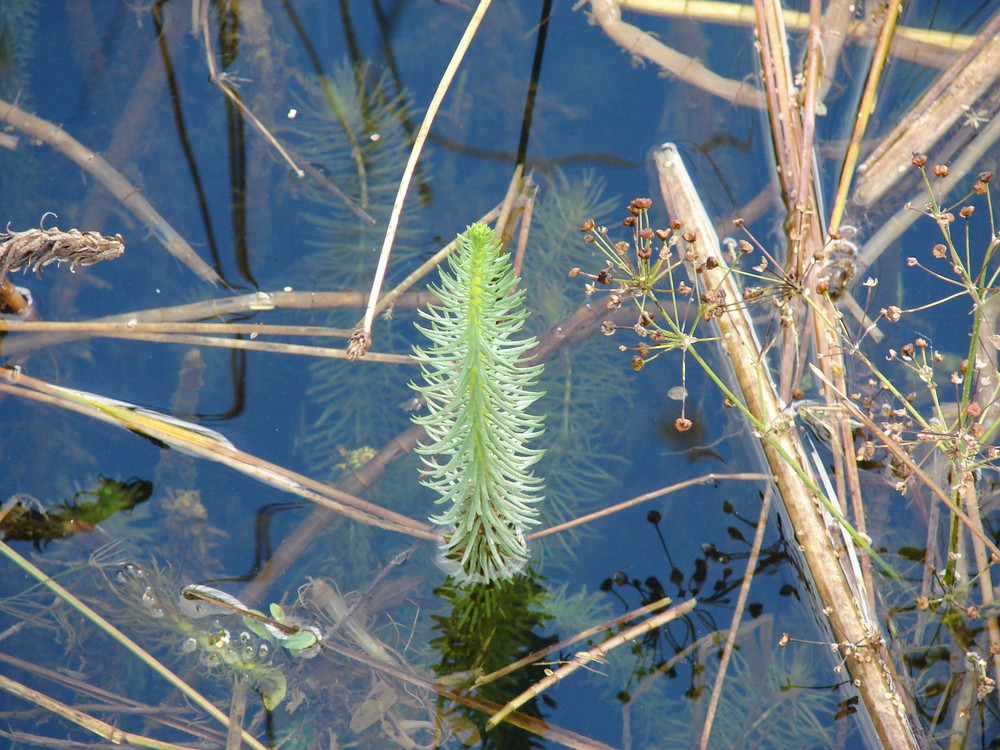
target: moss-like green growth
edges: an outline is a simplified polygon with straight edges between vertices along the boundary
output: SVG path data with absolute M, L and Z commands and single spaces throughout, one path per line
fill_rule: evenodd
M 521 308 L 524 290 L 513 291 L 518 279 L 492 230 L 480 223 L 471 226 L 441 273 L 441 286 L 431 287 L 442 303 L 421 313 L 430 325 L 418 327 L 433 344 L 428 349 L 414 348 L 420 362 L 426 384 L 413 386 L 425 399 L 430 413 L 413 419 L 424 426 L 431 441 L 419 448 L 426 468 L 422 482 L 439 493 L 438 503 L 450 503 L 448 510 L 430 520 L 448 528 L 443 548 L 446 558 L 457 560 L 469 581 L 486 582 L 511 578 L 529 559 L 522 531 L 535 521 L 541 485 L 531 468 L 543 451 L 526 448 L 528 441 L 542 432 L 542 417 L 529 414 L 526 409 L 542 394 L 531 389 L 541 372 L 541 365 L 524 366 L 524 353 L 537 343 L 534 338 L 518 338 L 528 313 Z

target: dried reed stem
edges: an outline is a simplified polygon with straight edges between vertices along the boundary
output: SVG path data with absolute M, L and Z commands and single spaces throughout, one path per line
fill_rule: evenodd
M 152 439 L 156 442 L 223 464 L 253 478 L 287 492 L 291 492 L 324 507 L 361 522 L 419 538 L 435 541 L 440 537 L 430 526 L 376 505 L 235 448 L 219 439 L 198 432 L 164 416 L 107 399 L 61 387 L 9 370 L 0 371 L 0 391 L 61 407 L 123 428 Z
M 884 748 L 915 748 L 922 746 L 915 735 L 916 713 L 899 687 L 891 663 L 891 657 L 880 634 L 877 616 L 849 584 L 855 580 L 853 570 L 841 564 L 841 556 L 854 554 L 853 547 L 843 548 L 842 542 L 831 537 L 822 508 L 826 508 L 843 527 L 847 522 L 818 486 L 797 431 L 789 424 L 766 365 L 762 365 L 760 346 L 745 309 L 734 308 L 716 320 L 726 345 L 725 350 L 742 395 L 742 402 L 756 429 L 762 451 L 775 480 L 815 589 L 837 642 Z M 710 255 L 720 261 L 719 267 L 702 269 L 702 282 L 710 289 L 726 289 L 730 299 L 740 299 L 731 273 L 724 263 L 714 231 L 687 175 L 676 149 L 669 145 L 657 150 L 656 157 L 664 199 L 671 217 L 684 221 L 685 228 L 696 233 L 697 262 L 702 265 Z
M 429 104 L 423 120 L 416 133 L 411 151 L 403 172 L 389 218 L 385 236 L 373 280 L 368 307 L 361 327 L 353 333 L 348 348 L 349 358 L 353 360 L 363 356 L 371 346 L 375 309 L 372 301 L 378 298 L 387 268 L 404 203 L 412 177 L 435 116 L 489 5 L 492 0 L 480 0 L 465 30 Z
M 883 70 L 888 59 L 890 47 L 902 7 L 902 0 L 891 0 L 885 13 L 883 22 L 868 73 L 843 162 L 838 185 L 827 229 L 832 236 L 838 233 L 860 150 L 875 103 Z
M 492 715 L 486 725 L 487 730 L 492 729 L 514 711 L 532 698 L 540 694 L 559 681 L 592 662 L 602 663 L 610 651 L 653 630 L 688 614 L 697 605 L 697 600 L 690 599 L 658 615 L 653 615 L 646 620 L 608 639 L 599 645 L 584 652 L 578 652 L 570 662 L 554 672 L 550 672 L 547 676 L 506 704 L 498 711 Z

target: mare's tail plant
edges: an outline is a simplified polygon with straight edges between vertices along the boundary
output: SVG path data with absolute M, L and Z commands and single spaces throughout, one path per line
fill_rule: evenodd
M 537 343 L 533 337 L 518 338 L 528 313 L 521 308 L 524 290 L 513 291 L 517 280 L 508 257 L 488 226 L 473 224 L 441 273 L 441 286 L 431 287 L 442 303 L 421 314 L 430 324 L 418 327 L 433 344 L 427 349 L 415 347 L 425 384 L 412 386 L 422 394 L 428 405 L 428 414 L 414 417 L 414 422 L 425 427 L 430 442 L 418 448 L 426 468 L 421 482 L 441 495 L 436 503 L 451 503 L 447 510 L 430 520 L 447 528 L 442 549 L 446 558 L 459 562 L 465 577 L 476 583 L 512 578 L 529 560 L 523 530 L 535 521 L 542 483 L 530 469 L 543 452 L 525 447 L 528 441 L 542 432 L 542 418 L 526 411 L 541 394 L 531 389 L 541 372 L 541 365 L 524 366 L 525 352 Z

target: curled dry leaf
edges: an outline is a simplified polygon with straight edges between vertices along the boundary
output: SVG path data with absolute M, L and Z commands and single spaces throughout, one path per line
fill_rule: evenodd
M 10 272 L 29 266 L 36 273 L 40 268 L 53 262 L 69 262 L 72 269 L 119 257 L 124 251 L 122 236 L 107 237 L 93 231 L 84 232 L 74 229 L 67 231 L 53 229 L 32 229 L 22 232 L 10 232 L 0 235 L 0 279 Z

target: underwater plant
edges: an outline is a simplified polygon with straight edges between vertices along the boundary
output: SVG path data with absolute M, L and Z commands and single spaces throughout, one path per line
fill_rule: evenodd
M 518 338 L 528 313 L 520 308 L 525 291 L 513 291 L 517 280 L 508 256 L 488 226 L 472 224 L 441 274 L 441 285 L 431 287 L 442 303 L 421 314 L 430 324 L 418 327 L 432 342 L 430 349 L 414 348 L 415 357 L 420 361 L 425 385 L 410 384 L 425 398 L 430 413 L 412 419 L 424 427 L 431 441 L 418 449 L 426 469 L 421 483 L 441 494 L 438 503 L 452 502 L 448 510 L 430 520 L 448 528 L 443 547 L 446 558 L 457 560 L 470 581 L 489 582 L 509 578 L 523 568 L 529 557 L 522 530 L 536 521 L 540 482 L 531 469 L 543 452 L 526 446 L 528 441 L 542 433 L 542 417 L 525 411 L 541 394 L 530 389 L 542 372 L 541 365 L 524 365 L 524 353 L 537 343 L 534 338 Z
M 91 531 L 96 526 L 120 511 L 129 512 L 137 505 L 147 501 L 152 493 L 152 483 L 134 478 L 125 482 L 99 476 L 100 487 L 93 491 L 77 492 L 69 502 L 56 505 L 54 510 L 40 510 L 29 507 L 19 502 L 0 512 L 0 537 L 6 541 L 31 541 L 39 551 L 52 540 L 71 537 L 80 531 Z M 77 502 L 81 496 L 95 498 L 91 501 Z

